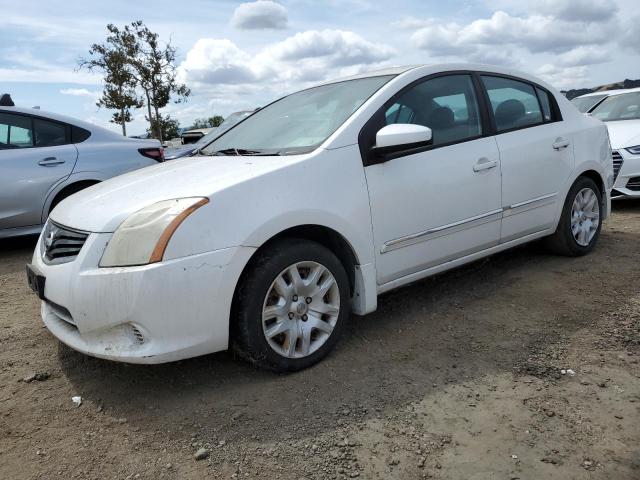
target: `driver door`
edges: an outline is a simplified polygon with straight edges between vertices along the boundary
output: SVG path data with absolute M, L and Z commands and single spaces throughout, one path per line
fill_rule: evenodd
M 499 151 L 494 137 L 483 137 L 483 121 L 474 83 L 471 74 L 450 74 L 426 79 L 403 90 L 386 104 L 380 123 L 372 131 L 391 123 L 410 123 L 424 125 L 432 129 L 433 145 L 418 152 L 412 152 L 382 163 L 365 166 L 365 172 L 369 191 L 375 247 L 378 284 L 384 284 L 499 244 L 501 219 L 501 180 Z

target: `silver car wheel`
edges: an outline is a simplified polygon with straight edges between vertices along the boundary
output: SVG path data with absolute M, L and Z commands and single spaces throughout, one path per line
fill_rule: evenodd
M 596 233 L 600 222 L 600 207 L 597 196 L 591 188 L 583 188 L 576 196 L 573 203 L 571 213 L 571 229 L 573 237 L 578 245 L 585 247 L 589 245 Z
M 268 290 L 263 304 L 262 323 L 264 336 L 272 349 L 281 356 L 288 358 L 303 358 L 312 354 L 325 344 L 337 323 L 340 310 L 340 294 L 338 284 L 332 273 L 325 266 L 313 261 L 302 261 L 291 265 L 280 273 L 272 283 Z

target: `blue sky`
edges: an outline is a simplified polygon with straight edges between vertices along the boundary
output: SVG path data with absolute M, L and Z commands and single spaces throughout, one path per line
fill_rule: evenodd
M 635 0 L 543 0 L 443 1 L 293 0 L 245 2 L 223 0 L 137 1 L 24 0 L 20 2 L 0 0 L 3 19 L 0 31 L 0 93 L 9 92 L 19 106 L 33 106 L 77 117 L 118 131 L 119 127 L 109 123 L 110 112 L 94 106 L 101 89 L 100 76 L 76 70 L 77 60 L 86 54 L 91 43 L 104 41 L 106 23 L 124 24 L 139 19 L 179 48 L 179 76 L 194 92 L 186 104 L 170 105 L 164 110 L 187 126 L 195 118 L 253 108 L 292 91 L 326 79 L 392 65 L 457 61 L 468 61 L 512 66 L 538 75 L 559 88 L 576 88 L 640 77 L 640 41 L 637 32 L 640 19 Z M 129 134 L 141 133 L 147 128 L 142 109 L 128 128 Z

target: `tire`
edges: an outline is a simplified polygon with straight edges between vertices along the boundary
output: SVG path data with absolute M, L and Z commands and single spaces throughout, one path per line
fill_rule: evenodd
M 234 296 L 231 324 L 231 347 L 238 355 L 259 367 L 277 372 L 291 372 L 307 368 L 324 358 L 333 348 L 341 336 L 350 315 L 350 289 L 348 277 L 342 264 L 330 250 L 316 242 L 300 239 L 285 239 L 275 243 L 258 253 L 241 280 Z M 296 284 L 291 274 L 297 272 L 300 277 Z
M 571 188 L 565 201 L 560 219 L 555 233 L 545 239 L 545 246 L 554 253 L 566 256 L 580 256 L 585 255 L 593 250 L 598 240 L 602 224 L 602 211 L 603 207 L 602 196 L 595 182 L 587 177 L 579 177 Z M 581 196 L 589 205 L 594 197 L 595 199 L 593 206 L 597 213 L 597 224 L 594 231 L 594 214 L 587 205 L 577 197 Z M 574 210 L 574 202 L 582 203 L 582 209 Z M 584 224 L 583 234 L 574 235 L 575 228 L 580 232 Z

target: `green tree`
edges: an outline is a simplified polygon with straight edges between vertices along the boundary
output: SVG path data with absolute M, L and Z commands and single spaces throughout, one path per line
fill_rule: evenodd
M 201 118 L 197 118 L 199 119 L 195 119 L 192 125 L 189 129 L 199 129 L 208 128 L 210 127 L 209 120 L 207 119 Z
M 159 135 L 159 138 L 168 139 L 175 138 L 180 136 L 179 132 L 180 128 L 179 121 L 170 117 L 171 115 L 163 116 L 160 113 L 157 117 L 153 117 L 148 132 L 152 135 L 155 133 Z
M 223 116 L 217 115 L 207 118 L 201 118 L 195 119 L 190 129 L 196 129 L 211 128 L 218 127 L 224 120 Z
M 102 95 L 97 102 L 97 106 L 115 110 L 110 121 L 122 126 L 122 133 L 126 137 L 126 124 L 132 120 L 131 109 L 142 108 L 143 102 L 136 92 L 137 83 L 130 59 L 135 55 L 136 47 L 135 37 L 126 34 L 113 25 L 107 25 L 108 35 L 105 43 L 92 45 L 89 50 L 89 58 L 78 60 L 79 68 L 85 68 L 91 71 L 100 71 L 104 74 Z
M 125 27 L 126 34 L 134 34 L 137 40 L 137 44 L 135 54 L 130 60 L 132 64 L 138 84 L 143 91 L 146 101 L 148 117 L 153 135 L 162 142 L 164 138 L 162 128 L 164 121 L 160 113 L 160 109 L 166 106 L 173 97 L 176 104 L 185 101 L 191 92 L 187 86 L 178 82 L 175 63 L 176 57 L 176 50 L 170 42 L 163 45 L 159 39 L 159 35 L 153 32 L 141 21 L 136 21 Z
M 210 127 L 217 127 L 221 125 L 223 123 L 224 119 L 221 115 L 215 115 L 211 117 L 208 120 Z

